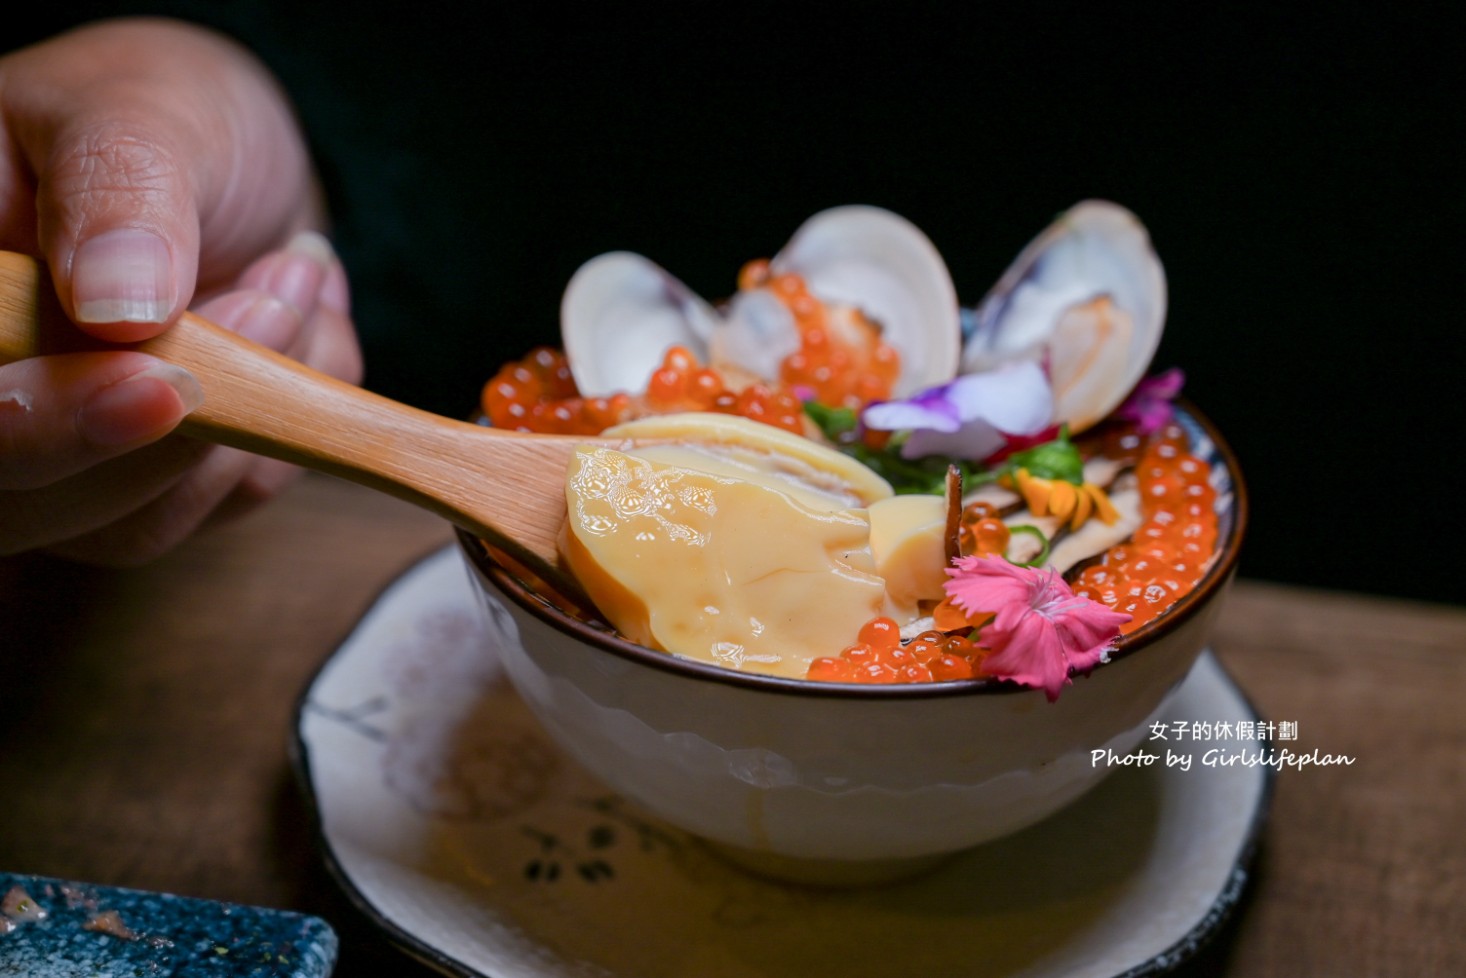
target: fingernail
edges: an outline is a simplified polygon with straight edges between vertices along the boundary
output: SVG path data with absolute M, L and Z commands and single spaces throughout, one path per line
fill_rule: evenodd
M 344 273 L 335 250 L 328 238 L 316 231 L 302 231 L 287 244 L 287 250 L 312 255 L 326 270 L 326 276 L 320 287 L 318 294 L 319 301 L 338 313 L 349 314 L 349 294 Z
M 174 428 L 182 417 L 203 404 L 203 391 L 196 378 L 186 370 L 171 364 L 159 362 L 133 375 L 94 392 L 84 403 L 79 414 L 78 422 L 83 435 L 94 444 L 109 447 L 123 446 L 159 437 Z M 176 402 L 160 395 L 164 386 L 176 393 Z
M 302 327 L 302 318 L 298 307 L 285 299 L 265 293 L 256 293 L 257 297 L 237 315 L 235 321 L 227 324 L 239 335 L 254 342 L 278 351 L 284 351 L 294 342 Z
M 266 259 L 259 268 L 257 286 L 295 307 L 304 319 L 315 308 L 321 288 L 334 261 L 334 255 L 329 244 L 323 236 L 313 231 L 304 231 L 292 238 L 281 252 Z
M 165 242 L 153 233 L 138 229 L 117 229 L 86 240 L 78 248 L 73 261 L 72 286 L 78 320 L 91 323 L 133 322 L 160 323 L 165 321 L 175 305 L 176 298 L 170 252 Z
M 320 233 L 312 230 L 298 232 L 287 244 L 286 251 L 307 256 L 311 258 L 323 267 L 329 267 L 335 259 L 335 253 L 328 239 Z

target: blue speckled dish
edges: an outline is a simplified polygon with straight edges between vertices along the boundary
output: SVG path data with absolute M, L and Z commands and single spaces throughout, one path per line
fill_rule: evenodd
M 159 978 L 326 978 L 334 966 L 339 941 L 327 922 L 308 915 L 165 894 L 0 872 L 0 900 L 18 887 L 44 915 L 40 920 L 7 902 L 11 914 L 0 913 L 0 976 L 55 978 L 144 976 Z

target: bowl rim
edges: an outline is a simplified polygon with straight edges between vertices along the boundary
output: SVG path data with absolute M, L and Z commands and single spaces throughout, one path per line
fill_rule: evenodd
M 925 683 L 893 684 L 851 684 L 743 672 L 651 649 L 560 611 L 490 555 L 480 539 L 460 527 L 455 531 L 460 548 L 474 569 L 523 610 L 571 638 L 640 665 L 692 679 L 774 694 L 852 699 L 926 699 L 936 697 L 1033 693 L 1043 696 L 1043 690 L 992 677 Z M 1070 672 L 1071 679 L 1082 678 L 1141 652 L 1181 628 L 1226 585 L 1237 565 L 1249 515 L 1248 492 L 1235 454 L 1213 422 L 1184 397 L 1175 400 L 1176 407 L 1196 424 L 1211 441 L 1231 480 L 1233 520 L 1225 539 L 1219 541 L 1218 559 L 1190 592 L 1167 613 L 1117 640 L 1117 645 L 1104 660 L 1087 672 Z

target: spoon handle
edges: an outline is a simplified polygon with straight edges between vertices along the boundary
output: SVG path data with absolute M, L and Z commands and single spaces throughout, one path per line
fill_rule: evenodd
M 563 493 L 554 505 L 546 503 L 546 493 L 562 475 L 574 439 L 501 432 L 431 414 L 369 392 L 313 370 L 190 313 L 154 339 L 127 346 L 190 370 L 204 390 L 204 403 L 179 425 L 181 433 L 324 471 L 413 502 L 515 551 L 554 563 L 555 537 L 564 513 Z M 0 363 L 51 353 L 117 348 L 84 338 L 61 312 L 42 265 L 27 256 L 0 251 Z

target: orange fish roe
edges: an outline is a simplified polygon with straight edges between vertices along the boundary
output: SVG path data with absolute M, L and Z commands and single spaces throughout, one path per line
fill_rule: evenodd
M 668 413 L 684 411 L 706 411 L 738 415 L 772 425 L 797 434 L 804 434 L 803 405 L 792 393 L 755 382 L 739 391 L 729 390 L 717 369 L 700 366 L 689 350 L 674 346 L 664 356 L 663 365 L 652 374 L 645 397 L 647 407 L 654 413 Z
M 1174 422 L 1153 435 L 1135 467 L 1141 496 L 1142 523 L 1128 542 L 1111 547 L 1098 562 L 1082 570 L 1075 582 L 1074 591 L 1133 617 L 1120 628 L 1125 634 L 1158 617 L 1197 585 L 1214 555 L 1218 529 L 1209 464 L 1189 453 L 1186 431 Z
M 538 347 L 521 360 L 506 363 L 483 388 L 481 400 L 483 411 L 495 428 L 564 434 L 593 435 L 626 418 L 632 400 L 627 394 L 616 394 L 609 398 L 580 398 L 564 354 L 548 347 Z
M 962 556 L 1005 553 L 1012 533 L 1000 517 L 998 508 L 991 503 L 979 500 L 968 505 L 964 508 L 959 521 L 959 551 Z
M 609 397 L 581 398 L 562 352 L 540 346 L 522 360 L 506 364 L 483 388 L 482 407 L 493 426 L 505 429 L 575 435 L 594 435 L 613 425 L 641 416 L 686 411 L 712 411 L 738 415 L 803 434 L 803 404 L 791 393 L 755 383 L 737 392 L 729 390 L 717 370 L 700 366 L 690 352 L 679 346 L 668 350 L 661 365 L 651 376 L 646 394 L 636 397 L 620 392 Z
M 985 651 L 963 636 L 950 635 L 934 630 L 923 632 L 907 644 L 900 643 L 898 623 L 887 617 L 878 617 L 863 625 L 855 643 L 845 648 L 839 656 L 815 658 L 806 675 L 807 680 L 867 684 L 919 683 L 969 679 L 980 674 L 980 664 Z
M 878 327 L 856 310 L 832 317 L 826 305 L 809 293 L 802 277 L 791 273 L 772 275 L 766 260 L 759 259 L 745 265 L 738 276 L 740 289 L 767 287 L 791 311 L 801 338 L 800 348 L 782 361 L 779 382 L 787 388 L 809 390 L 814 400 L 826 406 L 858 409 L 871 402 L 890 398 L 901 368 L 898 351 L 883 342 Z

